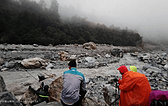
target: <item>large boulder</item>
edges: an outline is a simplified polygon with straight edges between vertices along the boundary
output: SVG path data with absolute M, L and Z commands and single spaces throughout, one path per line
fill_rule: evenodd
M 15 97 L 11 92 L 5 91 L 7 92 L 0 92 L 0 106 L 22 106 L 22 105 Z
M 49 100 L 50 98 L 50 102 L 55 101 L 60 102 L 61 94 L 63 87 L 63 78 L 61 77 L 59 77 L 55 80 L 49 85 L 50 89 L 49 90 L 50 96 Z
M 31 69 L 35 68 L 39 68 L 43 66 L 46 66 L 47 65 L 47 61 L 43 59 L 36 57 L 34 58 L 25 59 L 20 63 L 26 68 Z
M 6 88 L 6 86 L 2 76 L 0 76 L 0 106 L 22 106 L 18 100 L 17 100 L 13 94 L 14 93 L 9 92 Z
M 118 48 L 114 48 L 111 52 L 112 55 L 118 57 L 122 58 L 123 56 L 123 50 Z
M 97 49 L 96 44 L 93 42 L 87 42 L 89 43 L 84 43 L 83 46 L 83 48 L 91 50 L 93 49 Z

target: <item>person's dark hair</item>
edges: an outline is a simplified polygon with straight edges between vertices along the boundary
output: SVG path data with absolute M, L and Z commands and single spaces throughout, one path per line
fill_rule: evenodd
M 67 64 L 72 67 L 76 67 L 76 61 L 74 60 L 71 61 Z

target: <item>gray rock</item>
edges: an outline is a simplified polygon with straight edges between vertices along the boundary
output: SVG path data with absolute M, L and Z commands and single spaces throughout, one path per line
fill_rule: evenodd
M 105 55 L 106 58 L 110 58 L 112 56 L 108 54 Z
M 138 54 L 136 53 L 130 53 L 130 55 L 134 57 L 138 57 Z
M 38 47 L 38 44 L 33 44 L 34 47 Z
M 0 92 L 2 92 L 6 91 L 6 85 L 2 76 L 0 74 Z
M 15 62 L 13 61 L 9 61 L 11 62 L 5 62 L 4 66 L 7 68 L 13 68 L 15 66 Z
M 94 57 L 86 57 L 85 60 L 89 63 L 94 63 L 96 61 Z
M 52 63 L 49 63 L 45 69 L 48 70 L 50 70 L 55 67 L 54 66 Z
M 4 64 L 4 61 L 1 57 L 0 60 L 0 66 Z
M 167 72 L 168 70 L 168 64 L 166 64 L 165 66 L 164 64 L 164 68 Z
M 50 102 L 45 105 L 46 106 L 61 106 L 63 105 L 59 102 Z
M 22 106 L 22 105 L 15 97 L 12 93 L 7 91 L 8 92 L 0 92 L 0 100 L 1 102 L 0 101 L 0 106 Z
M 114 48 L 111 52 L 112 55 L 117 57 L 121 57 L 122 59 L 123 55 L 123 50 L 118 48 Z
M 39 103 L 33 106 L 46 106 L 47 103 L 45 101 L 40 103 Z M 51 104 L 51 106 L 52 106 L 52 105 Z

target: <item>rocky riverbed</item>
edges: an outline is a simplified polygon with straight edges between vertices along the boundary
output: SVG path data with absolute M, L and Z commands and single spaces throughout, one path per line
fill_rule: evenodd
M 0 67 L 1 71 L 0 74 L 3 78 L 6 85 L 5 90 L 0 92 L 0 96 L 2 97 L 4 93 L 2 93 L 7 91 L 12 93 L 18 101 L 22 98 L 27 91 L 29 86 L 35 89 L 38 89 L 41 82 L 38 81 L 38 75 L 44 75 L 47 79 L 43 80 L 45 84 L 50 85 L 54 80 L 58 78 L 62 75 L 64 71 L 68 70 L 68 62 L 72 59 L 76 59 L 78 63 L 77 67 L 79 71 L 83 73 L 86 79 L 87 85 L 87 92 L 85 102 L 84 104 L 87 106 L 106 106 L 111 105 L 119 93 L 118 89 L 116 87 L 116 83 L 113 79 L 121 77 L 117 69 L 121 65 L 126 65 L 128 68 L 133 65 L 137 67 L 138 71 L 146 75 L 150 83 L 152 90 L 157 89 L 164 90 L 168 90 L 168 79 L 167 75 L 168 65 L 168 56 L 166 50 L 161 50 L 159 47 L 150 45 L 145 45 L 144 48 L 136 47 L 119 47 L 111 45 L 101 44 L 93 44 L 92 46 L 78 45 L 79 44 L 72 45 L 42 46 L 37 44 L 31 45 L 14 45 L 4 44 L 0 46 Z M 43 103 L 40 105 L 51 105 L 49 106 L 62 105 L 58 102 L 51 102 L 49 103 Z M 118 100 L 115 105 L 118 106 Z

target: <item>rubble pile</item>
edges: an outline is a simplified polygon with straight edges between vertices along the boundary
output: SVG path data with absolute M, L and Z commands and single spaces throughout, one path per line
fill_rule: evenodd
M 168 90 L 168 67 L 167 69 L 168 63 L 168 57 L 167 53 L 155 53 L 151 52 L 153 53 L 130 53 L 130 55 L 135 57 L 139 59 L 139 61 L 144 61 L 142 62 L 149 64 L 145 66 L 141 69 L 142 73 L 146 75 L 150 83 L 152 91 L 153 90 Z
M 164 71 L 167 71 L 168 69 L 167 67 L 168 63 L 168 57 L 167 53 L 163 52 L 164 53 L 160 52 L 162 53 L 157 52 L 159 53 L 155 52 L 150 52 L 152 53 L 131 53 L 130 55 L 138 58 L 140 62 L 141 60 L 142 62 L 150 64 L 152 66 L 157 67 Z
M 114 80 L 119 77 L 114 75 L 110 75 L 108 76 L 96 76 L 92 78 L 89 78 L 87 84 L 87 93 L 85 97 L 88 99 L 90 99 L 94 105 L 95 106 L 108 106 L 116 104 L 116 106 L 118 105 L 119 101 L 119 93 L 117 81 Z
M 45 47 L 47 46 L 41 46 L 36 44 L 32 45 L 0 45 L 0 67 L 1 71 L 23 71 L 25 67 L 26 68 L 28 69 L 39 68 L 50 68 L 55 69 L 66 68 L 67 66 L 67 61 L 69 61 L 73 59 L 76 59 L 78 63 L 78 68 L 96 68 L 104 66 L 106 66 L 109 64 L 117 62 L 123 57 L 123 50 L 112 46 L 113 45 L 102 45 L 97 45 L 92 42 L 91 42 L 81 45 L 62 45 L 54 47 L 52 46 Z M 86 49 L 88 45 L 92 49 Z M 128 49 L 124 49 L 125 51 Z M 90 58 L 89 62 L 88 58 Z M 94 62 L 90 61 L 94 60 Z

